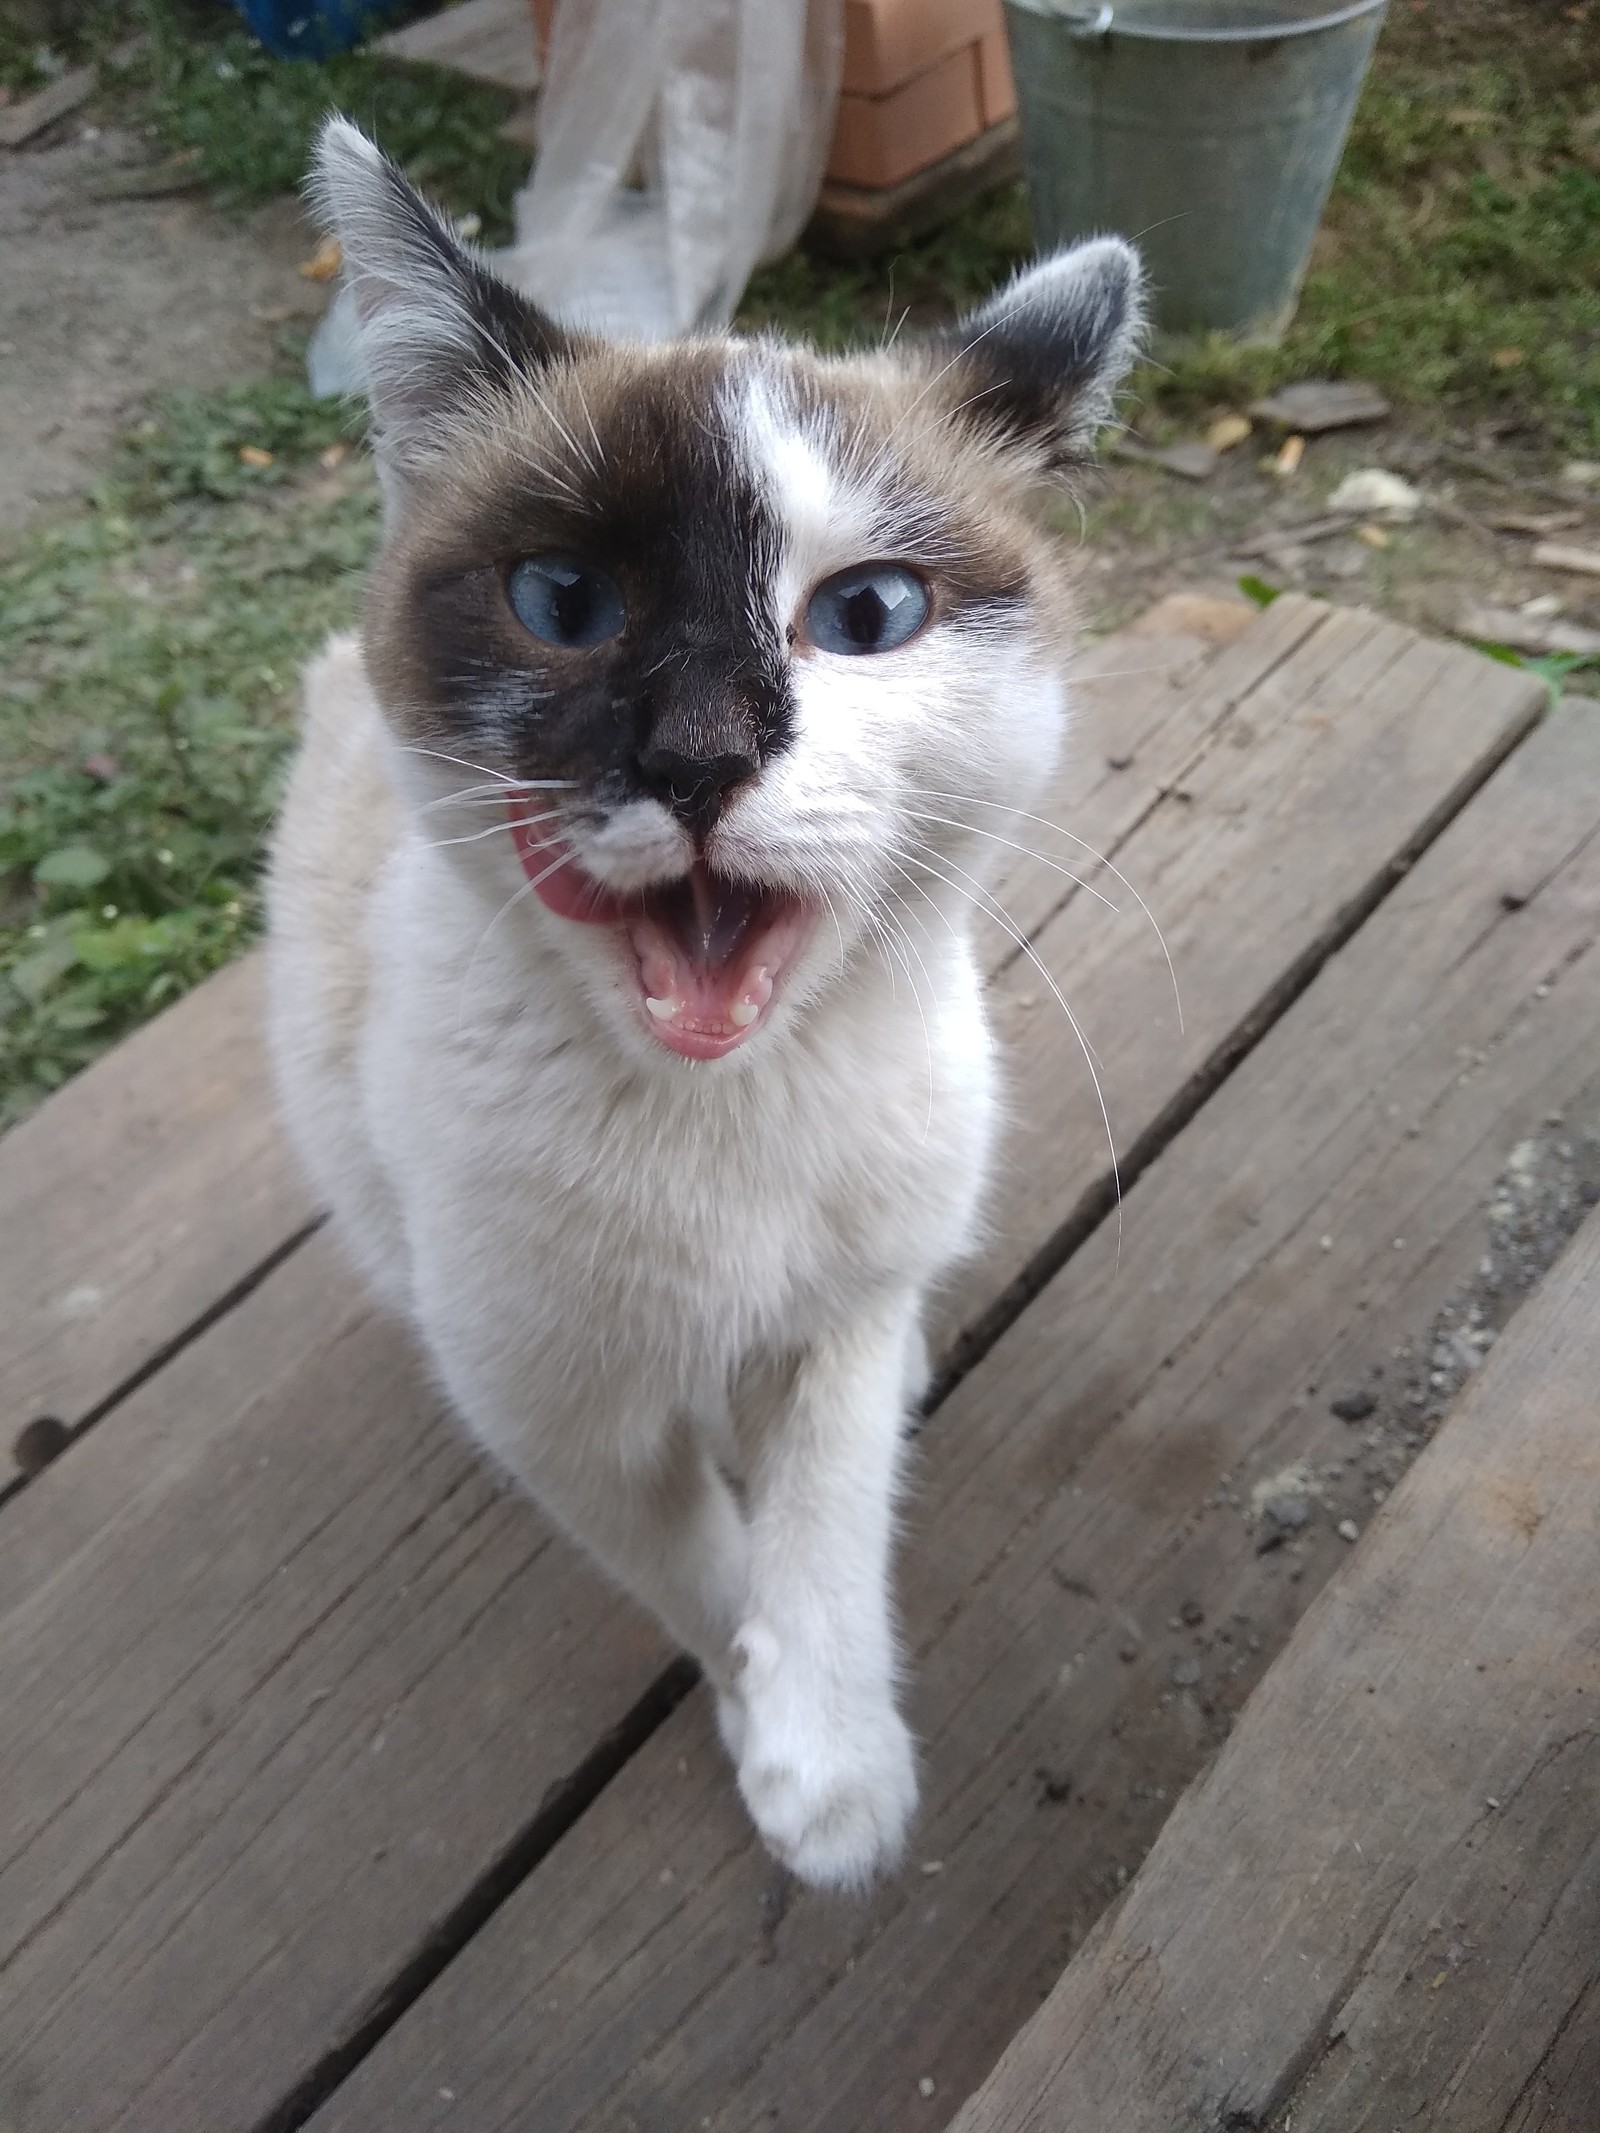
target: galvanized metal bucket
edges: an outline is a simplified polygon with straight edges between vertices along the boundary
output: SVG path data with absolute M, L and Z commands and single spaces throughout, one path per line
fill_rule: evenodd
M 1158 327 L 1174 332 L 1217 327 L 1254 341 L 1276 341 L 1288 327 L 1386 0 L 1184 0 L 1006 0 L 1034 235 L 1041 250 L 1093 232 L 1120 232 L 1139 242 L 1150 267 Z

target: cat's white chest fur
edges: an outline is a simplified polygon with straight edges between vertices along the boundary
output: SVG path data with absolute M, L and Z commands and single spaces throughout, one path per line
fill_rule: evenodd
M 637 1456 L 652 1457 L 668 1422 L 717 1405 L 755 1360 L 798 1354 L 842 1321 L 870 1290 L 920 1291 L 969 1247 L 994 1115 L 992 1053 L 969 946 L 962 934 L 924 943 L 915 979 L 878 960 L 827 998 L 797 1042 L 745 1069 L 687 1065 L 666 1079 L 595 1044 L 589 1003 L 554 957 L 530 958 L 526 942 L 495 928 L 498 905 L 465 889 L 436 856 L 412 842 L 387 867 L 370 912 L 374 990 L 360 1058 L 361 1099 L 375 1151 L 395 1193 L 394 1280 L 445 1370 L 451 1393 L 513 1469 L 524 1432 L 625 1433 Z
M 500 284 L 353 127 L 329 123 L 316 173 L 355 304 L 388 513 L 361 639 L 337 640 L 307 675 L 305 735 L 280 824 L 271 883 L 271 1036 L 287 1122 L 352 1254 L 379 1296 L 412 1326 L 472 1434 L 701 1662 L 747 1807 L 772 1851 L 809 1881 L 859 1886 L 898 1858 L 917 1793 L 911 1737 L 897 1707 L 890 1554 L 904 1438 L 926 1371 L 922 1325 L 931 1288 L 972 1243 L 995 1124 L 994 1070 L 970 940 L 973 912 L 1056 759 L 1074 624 L 1068 558 L 1037 514 L 1039 489 L 1090 444 L 1138 338 L 1139 265 L 1126 245 L 1103 239 L 1036 267 L 942 338 L 838 359 L 735 336 L 620 349 L 561 326 Z

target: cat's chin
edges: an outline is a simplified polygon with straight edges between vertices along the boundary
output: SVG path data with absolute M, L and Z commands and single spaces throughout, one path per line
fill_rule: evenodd
M 749 1041 L 769 1018 L 817 923 L 817 906 L 787 890 L 721 876 L 700 860 L 675 881 L 636 891 L 618 892 L 585 872 L 549 818 L 518 809 L 513 814 L 513 838 L 533 891 L 547 908 L 567 922 L 614 929 L 625 974 L 637 991 L 640 1025 L 657 1044 L 686 1060 L 720 1059 Z

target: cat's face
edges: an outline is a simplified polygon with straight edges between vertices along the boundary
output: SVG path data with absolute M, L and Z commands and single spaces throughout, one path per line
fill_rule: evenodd
M 816 993 L 871 960 L 884 985 L 913 985 L 916 940 L 977 892 L 983 803 L 1025 803 L 1052 765 L 1059 735 L 1071 618 L 1061 552 L 1030 515 L 1030 493 L 1102 420 L 1138 330 L 1137 262 L 1108 240 L 1041 268 L 944 341 L 844 360 L 733 338 L 623 349 L 562 332 L 482 272 L 352 128 L 325 134 L 319 173 L 359 305 L 391 522 L 367 612 L 367 659 L 431 842 L 518 902 L 506 922 L 536 926 L 570 959 L 617 1038 L 649 1056 L 709 1060 L 779 1037 Z

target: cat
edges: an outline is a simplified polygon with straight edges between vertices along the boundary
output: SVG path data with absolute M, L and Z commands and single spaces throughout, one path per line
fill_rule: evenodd
M 314 183 L 354 293 L 386 519 L 359 634 L 335 638 L 306 675 L 304 733 L 270 863 L 270 1040 L 290 1132 L 372 1291 L 414 1328 L 472 1434 L 700 1662 L 747 1808 L 770 1851 L 807 1883 L 861 1888 L 899 1857 L 918 1792 L 912 1740 L 898 1707 L 890 1564 L 904 1432 L 928 1375 L 921 1320 L 929 1289 L 973 1247 L 997 1119 L 996 1069 L 970 936 L 986 873 L 985 807 L 1027 807 L 1056 763 L 1075 623 L 1069 561 L 1035 510 L 1041 488 L 1089 451 L 1140 340 L 1144 289 L 1136 252 L 1103 237 L 1036 264 L 954 328 L 907 346 L 829 357 L 773 339 L 710 334 L 665 345 L 611 345 L 557 324 L 495 277 L 359 131 L 334 118 L 319 139 Z

